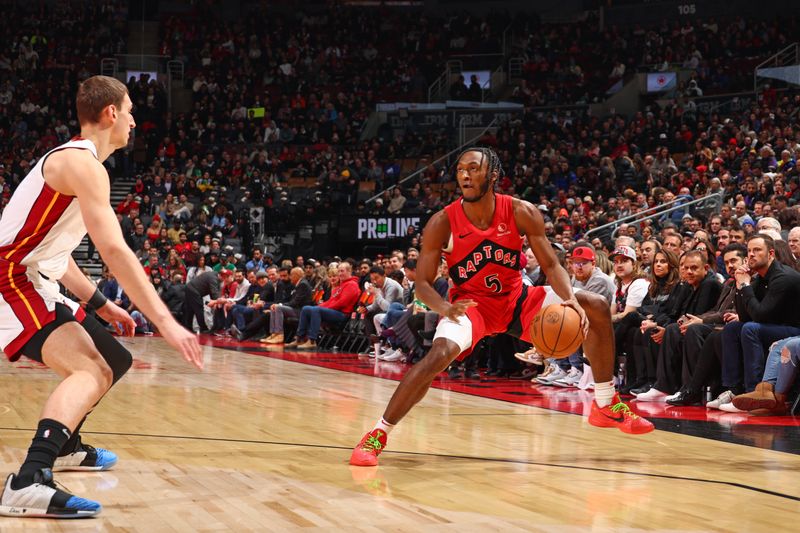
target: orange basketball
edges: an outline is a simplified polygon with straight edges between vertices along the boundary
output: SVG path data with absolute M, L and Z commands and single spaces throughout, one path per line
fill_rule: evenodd
M 541 355 L 546 358 L 561 358 L 566 357 L 574 353 L 584 340 L 579 313 L 572 308 L 558 304 L 551 304 L 538 312 L 530 325 L 530 335 L 532 342 Z

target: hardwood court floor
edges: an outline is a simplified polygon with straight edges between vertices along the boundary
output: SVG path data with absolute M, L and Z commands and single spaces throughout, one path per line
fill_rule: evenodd
M 800 456 L 662 431 L 631 437 L 616 430 L 594 428 L 578 415 L 434 389 L 393 433 L 379 469 L 348 467 L 349 450 L 380 414 L 395 387 L 396 381 L 206 346 L 206 371 L 195 371 L 174 355 L 160 338 L 125 339 L 137 360 L 131 372 L 107 397 L 85 425 L 84 440 L 118 452 L 121 463 L 107 473 L 60 473 L 56 479 L 75 493 L 101 501 L 105 510 L 96 520 L 68 521 L 0 519 L 0 531 L 298 531 L 302 530 L 397 531 L 786 531 L 800 509 Z M 57 380 L 49 370 L 24 362 L 0 366 L 0 386 L 5 393 L 0 408 L 0 462 L 5 473 L 16 469 L 28 446 L 41 404 Z

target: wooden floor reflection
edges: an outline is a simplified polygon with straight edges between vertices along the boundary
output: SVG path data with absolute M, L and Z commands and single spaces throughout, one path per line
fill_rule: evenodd
M 196 372 L 178 359 L 160 338 L 138 338 L 126 341 L 137 360 L 130 374 L 111 392 L 85 425 L 84 441 L 118 452 L 121 461 L 111 473 L 59 473 L 56 478 L 74 493 L 100 501 L 105 509 L 99 518 L 68 523 L 48 520 L 0 519 L 0 531 L 286 531 L 297 530 L 404 531 L 620 531 L 651 530 L 712 531 L 786 531 L 800 507 L 800 456 L 659 431 L 638 437 L 589 426 L 584 417 L 434 389 L 392 435 L 378 469 L 348 467 L 349 449 L 378 417 L 396 385 L 394 381 L 207 347 L 205 372 Z M 0 459 L 5 472 L 15 470 L 27 449 L 41 405 L 57 380 L 49 370 L 25 362 L 0 366 L 0 386 L 5 393 L 0 409 Z

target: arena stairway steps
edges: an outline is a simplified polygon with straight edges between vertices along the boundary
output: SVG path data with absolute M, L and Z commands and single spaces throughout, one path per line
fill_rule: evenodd
M 87 258 L 88 246 L 88 238 L 85 237 L 72 255 L 79 267 L 84 268 L 95 279 L 99 278 L 102 273 L 102 262 L 96 250 L 91 258 Z M 110 193 L 111 205 L 115 206 L 124 199 L 136 181 L 132 178 L 117 178 L 111 184 L 111 189 Z

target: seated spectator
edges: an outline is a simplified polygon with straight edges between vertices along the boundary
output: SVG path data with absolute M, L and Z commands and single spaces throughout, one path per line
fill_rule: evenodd
M 572 284 L 575 288 L 595 293 L 604 297 L 610 306 L 617 288 L 611 277 L 603 273 L 596 265 L 596 259 L 595 252 L 592 246 L 586 243 L 582 242 L 571 250 L 569 265 L 572 276 Z M 556 380 L 552 380 L 552 384 L 558 386 L 576 386 L 583 376 L 584 367 L 580 350 L 567 358 L 556 360 L 567 375 Z
M 648 353 L 651 358 L 656 354 L 656 379 L 650 390 L 637 394 L 637 399 L 641 401 L 664 401 L 681 387 L 682 339 L 679 322 L 687 320 L 689 316 L 701 315 L 711 309 L 721 293 L 721 285 L 716 275 L 711 269 L 705 251 L 693 250 L 684 254 L 681 258 L 681 277 L 685 288 L 674 306 L 669 305 L 665 315 L 653 317 L 652 321 L 664 329 L 661 342 L 651 339 L 657 344 L 647 343 Z M 680 294 L 677 289 L 673 294 Z
M 283 304 L 290 300 L 292 291 L 294 287 L 290 280 L 289 269 L 283 267 L 279 268 L 273 265 L 267 268 L 270 284 L 274 289 L 268 293 L 262 293 L 262 297 L 253 306 L 255 311 L 245 328 L 241 332 L 239 336 L 239 340 L 244 340 L 262 335 L 270 327 L 271 307 L 274 304 Z
M 779 354 L 779 363 L 767 366 L 778 366 L 772 381 L 764 381 L 758 384 L 753 392 L 735 396 L 732 401 L 733 406 L 740 411 L 747 412 L 752 416 L 779 416 L 790 414 L 787 405 L 789 394 L 796 381 L 800 364 L 800 337 L 791 337 L 775 343 L 771 351 Z
M 188 283 L 200 275 L 207 272 L 213 272 L 212 268 L 206 265 L 206 260 L 203 255 L 199 255 L 197 259 L 196 265 L 188 269 L 186 278 Z
M 729 276 L 714 307 L 709 311 L 698 316 L 688 313 L 679 325 L 683 340 L 681 344 L 682 360 L 682 386 L 676 395 L 666 398 L 666 402 L 671 405 L 691 405 L 699 403 L 702 398 L 702 392 L 706 386 L 717 388 L 719 381 L 721 349 L 715 349 L 720 345 L 723 327 L 727 322 L 736 318 L 735 296 L 736 292 L 734 277 L 736 270 L 745 265 L 747 250 L 743 244 L 734 243 L 729 245 L 723 250 L 722 257 Z
M 229 313 L 229 334 L 238 340 L 246 340 L 245 332 L 249 323 L 253 321 L 257 312 L 272 304 L 275 298 L 275 287 L 278 279 L 277 270 L 273 266 L 269 271 L 261 270 L 252 274 L 254 281 L 243 295 L 232 304 Z
M 678 256 L 666 250 L 661 250 L 655 253 L 650 272 L 647 276 L 648 288 L 646 295 L 639 307 L 635 312 L 639 325 L 632 335 L 631 343 L 623 346 L 624 351 L 629 355 L 626 366 L 629 382 L 625 387 L 634 395 L 645 392 L 651 388 L 656 376 L 657 345 L 663 340 L 664 328 L 660 323 L 666 323 L 678 302 L 685 295 L 685 284 L 681 283 Z M 651 347 L 654 343 L 656 348 Z
M 365 284 L 365 292 L 372 297 L 373 301 L 368 305 L 357 308 L 357 313 L 366 318 L 366 333 L 372 334 L 381 329 L 380 325 L 388 311 L 394 306 L 394 309 L 402 311 L 403 287 L 396 281 L 388 276 L 382 267 L 376 266 L 369 269 L 371 283 Z
M 633 337 L 640 326 L 643 318 L 638 312 L 648 292 L 650 283 L 640 269 L 635 251 L 627 246 L 622 246 L 615 249 L 610 258 L 613 262 L 616 279 L 616 289 L 611 308 L 615 334 L 617 355 L 627 354 L 628 367 L 633 361 Z M 635 369 L 632 373 L 629 369 L 629 375 L 635 376 Z
M 748 265 L 737 270 L 735 274 L 737 288 L 736 299 L 737 319 L 728 323 L 725 327 L 722 336 L 722 385 L 726 390 L 718 399 L 723 400 L 716 407 L 726 410 L 737 411 L 731 402 L 733 397 L 744 392 L 752 392 L 763 379 L 766 358 L 765 347 L 778 340 L 800 335 L 800 308 L 796 305 L 800 295 L 800 274 L 775 260 L 775 244 L 771 237 L 761 234 L 755 234 L 747 239 L 748 255 Z
M 246 270 L 254 270 L 256 271 L 264 269 L 265 262 L 263 258 L 261 248 L 253 248 L 251 259 L 247 261 L 246 266 Z
M 174 274 L 172 281 L 168 288 L 160 294 L 162 300 L 167 306 L 170 312 L 176 320 L 182 320 L 183 316 L 183 306 L 185 295 L 186 286 L 183 282 L 183 278 L 181 274 Z
M 227 332 L 232 323 L 232 316 L 231 309 L 235 303 L 242 299 L 248 291 L 250 284 L 241 271 L 232 270 L 233 275 L 228 277 L 223 283 L 219 297 L 206 303 L 206 306 L 214 310 L 214 322 L 212 327 L 212 331 L 217 332 Z
M 343 324 L 353 310 L 361 292 L 358 285 L 358 278 L 352 275 L 352 265 L 348 262 L 344 261 L 338 264 L 338 277 L 339 283 L 333 292 L 330 299 L 317 306 L 306 306 L 302 308 L 296 338 L 294 342 L 284 345 L 288 347 L 294 347 L 305 350 L 316 350 L 316 342 L 323 322 L 338 324 Z
M 313 294 L 311 284 L 305 276 L 303 269 L 299 267 L 294 267 L 290 273 L 290 278 L 293 288 L 289 300 L 284 303 L 274 303 L 270 308 L 270 336 L 260 341 L 266 344 L 281 344 L 285 341 L 284 325 L 285 318 L 295 318 L 299 317 L 303 307 L 313 305 Z

